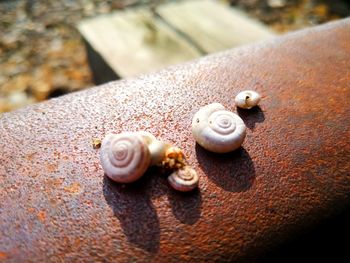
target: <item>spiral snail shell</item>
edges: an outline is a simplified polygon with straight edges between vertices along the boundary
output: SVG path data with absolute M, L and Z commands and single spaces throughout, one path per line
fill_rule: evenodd
M 212 103 L 201 108 L 194 116 L 192 122 L 192 132 L 197 143 L 207 150 L 218 153 L 224 153 L 232 151 L 240 147 L 244 140 L 246 135 L 246 127 L 243 121 L 239 116 L 232 112 L 225 110 L 225 107 L 219 103 Z
M 109 134 L 103 139 L 101 144 L 100 159 L 103 170 L 108 177 L 114 181 L 122 183 L 127 183 L 135 181 L 143 175 L 151 163 L 151 154 L 147 144 L 140 134 L 128 132 L 117 134 Z
M 184 192 L 190 191 L 197 187 L 198 185 L 199 177 L 197 173 L 194 169 L 189 166 L 184 166 L 183 168 L 176 170 L 168 177 L 168 181 L 171 186 L 176 190 Z
M 236 106 L 245 109 L 250 109 L 258 104 L 261 99 L 261 98 L 260 94 L 254 91 L 250 90 L 246 90 L 241 92 L 235 97 L 235 102 Z

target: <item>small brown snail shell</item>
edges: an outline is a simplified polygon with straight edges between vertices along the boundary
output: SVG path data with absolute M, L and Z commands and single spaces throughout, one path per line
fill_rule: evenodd
M 151 154 L 147 145 L 141 136 L 136 133 L 126 132 L 118 134 L 109 134 L 102 140 L 100 154 L 100 159 L 103 170 L 108 177 L 114 181 L 122 183 L 129 183 L 137 180 L 143 175 L 148 168 L 151 162 Z
M 198 186 L 199 177 L 197 173 L 194 169 L 189 166 L 185 166 L 180 169 L 176 170 L 171 174 L 169 175 L 168 180 L 169 184 L 176 190 L 184 192 L 190 191 L 194 189 Z
M 183 151 L 178 147 L 174 146 L 170 146 L 166 151 L 165 153 L 165 157 L 162 163 L 163 168 L 170 169 L 177 169 L 182 168 L 185 164 L 185 157 Z
M 234 150 L 240 147 L 244 140 L 246 135 L 246 127 L 242 119 L 236 114 L 230 111 L 227 111 L 224 106 L 219 103 L 213 103 L 200 108 L 199 110 L 194 116 L 192 122 L 192 133 L 197 143 L 207 150 L 218 153 L 226 153 Z
M 241 92 L 235 97 L 235 103 L 237 107 L 245 109 L 251 109 L 252 107 L 257 106 L 261 99 L 261 98 L 260 94 L 254 91 L 250 90 L 246 90 Z

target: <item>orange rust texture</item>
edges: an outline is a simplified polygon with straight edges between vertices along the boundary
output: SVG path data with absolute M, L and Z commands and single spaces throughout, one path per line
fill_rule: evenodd
M 0 118 L 0 259 L 11 262 L 30 261 L 140 261 L 171 262 L 186 261 L 225 261 L 253 259 L 294 233 L 349 206 L 350 200 L 349 133 L 350 49 L 350 19 L 291 34 L 263 43 L 231 50 L 135 79 L 118 81 L 5 114 Z M 150 169 L 139 182 L 126 186 L 114 183 L 105 177 L 99 163 L 99 149 L 94 149 L 91 144 L 92 138 L 102 138 L 107 132 L 134 131 L 145 130 L 184 149 L 189 163 L 195 167 L 200 176 L 199 190 L 186 194 L 176 192 L 170 188 L 165 177 L 155 169 Z M 244 89 L 255 89 L 263 95 L 261 106 L 250 111 L 238 111 L 248 127 L 247 137 L 242 148 L 233 153 L 220 155 L 207 152 L 194 143 L 190 130 L 191 118 L 200 107 L 213 102 L 219 102 L 234 111 L 234 95 Z

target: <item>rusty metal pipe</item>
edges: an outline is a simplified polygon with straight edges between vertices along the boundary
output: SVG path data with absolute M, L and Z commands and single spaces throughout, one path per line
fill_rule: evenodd
M 263 252 L 317 221 L 332 216 L 350 205 L 349 121 L 350 59 L 350 19 L 294 33 L 262 43 L 231 50 L 135 79 L 123 80 L 68 95 L 2 115 L 0 121 L 0 260 L 11 262 L 28 261 L 153 261 L 157 262 L 250 260 L 258 258 Z M 103 137 L 108 131 L 141 130 L 146 130 L 183 148 L 188 156 L 188 162 L 195 167 L 200 176 L 199 190 L 188 194 L 177 193 L 168 186 L 166 179 L 155 169 L 150 169 L 139 182 L 125 186 L 113 183 L 104 176 L 99 161 L 97 149 L 93 149 L 91 139 Z M 248 126 L 248 134 L 242 148 L 235 152 L 223 155 L 211 154 L 195 144 L 190 131 L 191 118 L 200 107 L 208 103 L 219 102 L 232 109 L 235 94 L 244 89 L 254 89 L 264 95 L 260 107 L 250 111 L 238 111 Z

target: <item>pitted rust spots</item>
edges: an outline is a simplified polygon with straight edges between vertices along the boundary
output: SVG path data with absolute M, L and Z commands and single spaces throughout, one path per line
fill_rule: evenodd
M 35 152 L 31 153 L 27 155 L 27 159 L 30 161 L 32 161 L 37 153 L 38 152 Z
M 58 164 L 56 163 L 48 163 L 46 165 L 46 169 L 44 169 L 50 173 L 53 173 L 58 170 Z
M 6 260 L 8 258 L 8 254 L 4 252 L 0 251 L 0 260 Z
M 75 182 L 76 183 L 72 183 L 71 185 L 64 187 L 64 191 L 71 194 L 78 194 L 82 191 L 81 186 L 79 183 Z
M 44 211 L 40 211 L 37 213 L 37 217 L 43 224 L 45 222 L 46 218 L 46 212 Z
M 87 258 L 92 261 L 153 261 L 157 262 L 198 261 L 218 261 L 251 260 L 264 250 L 284 239 L 291 233 L 312 223 L 315 217 L 324 218 L 349 205 L 350 179 L 349 112 L 347 108 L 350 88 L 350 76 L 347 68 L 350 63 L 350 19 L 300 32 L 257 45 L 248 46 L 203 58 L 195 62 L 170 68 L 155 74 L 111 83 L 2 115 L 0 121 L 0 223 L 0 251 L 8 261 L 24 261 L 29 258 L 34 261 L 75 261 Z M 99 163 L 99 150 L 92 147 L 90 138 L 103 138 L 107 132 L 147 130 L 162 139 L 182 148 L 186 155 L 188 163 L 196 169 L 200 177 L 199 190 L 191 193 L 177 193 L 169 187 L 165 176 L 152 167 L 140 181 L 130 185 L 120 185 L 107 180 Z M 190 130 L 193 115 L 201 106 L 218 101 L 229 109 L 236 111 L 233 103 L 236 93 L 246 89 L 254 89 L 264 96 L 259 107 L 248 112 L 237 111 L 248 127 L 246 140 L 238 151 L 225 155 L 210 154 L 196 145 Z

